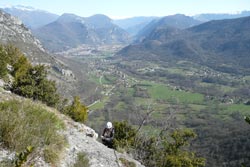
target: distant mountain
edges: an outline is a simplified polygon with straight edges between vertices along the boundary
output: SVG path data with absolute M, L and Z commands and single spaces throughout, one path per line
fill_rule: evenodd
M 242 11 L 242 12 L 235 14 L 212 14 L 214 13 L 208 14 L 201 14 L 193 16 L 194 19 L 199 20 L 205 22 L 213 20 L 217 20 L 228 19 L 238 18 L 243 17 L 250 16 L 250 11 Z
M 8 7 L 1 9 L 4 11 L 10 14 L 19 18 L 28 28 L 33 29 L 43 26 L 47 24 L 56 20 L 59 16 L 55 14 L 47 12 L 42 10 L 38 10 L 31 7 L 28 7 L 19 5 L 17 6 Z
M 29 29 L 27 29 L 21 21 L 15 17 L 0 10 L 0 43 L 5 44 L 10 43 L 21 49 L 21 51 L 25 53 L 28 58 L 34 63 L 47 63 L 52 64 L 50 63 L 54 62 L 53 58 L 46 53 L 44 49 L 39 40 L 34 37 Z
M 113 24 L 111 19 L 108 17 L 104 15 L 100 14 L 96 14 L 96 15 L 91 16 L 84 19 L 86 24 L 90 27 L 94 29 L 105 28 L 113 28 L 114 26 L 114 24 Z
M 170 28 L 185 29 L 199 24 L 203 22 L 196 20 L 191 17 L 180 14 L 176 14 L 176 15 L 167 16 L 160 19 L 157 19 L 152 21 L 139 32 L 138 32 L 137 36 L 137 40 L 140 41 L 141 41 L 149 36 L 152 32 L 162 29 L 166 28 Z
M 248 63 L 250 60 L 249 52 L 250 54 L 250 17 L 243 17 L 243 18 L 212 21 L 203 24 L 189 29 L 187 30 L 193 34 L 189 37 L 196 41 L 202 49 L 208 53 L 213 53 L 208 62 L 213 67 L 213 63 L 218 65 L 218 63 L 223 63 L 228 65 L 224 69 L 236 68 L 240 69 L 241 67 L 250 69 L 250 63 Z M 217 67 L 219 68 L 223 69 L 223 65 Z
M 149 17 L 142 16 L 140 17 L 135 17 L 124 19 L 118 19 L 113 21 L 113 23 L 117 25 L 125 30 L 130 33 L 130 34 L 134 36 L 135 35 L 150 22 L 153 20 L 159 18 L 157 17 L 153 17 L 155 16 Z
M 117 26 L 113 24 L 111 19 L 104 15 L 96 15 L 86 18 L 82 17 L 72 14 L 64 14 L 55 21 L 49 24 L 35 30 L 33 30 L 34 34 L 41 40 L 45 47 L 51 51 L 51 52 L 55 52 L 69 49 L 77 46 L 83 44 L 97 45 L 100 44 L 119 44 L 128 43 L 130 40 L 129 34 L 124 30 Z
M 157 29 L 151 32 L 149 36 L 145 38 L 142 42 L 128 46 L 118 53 L 125 59 L 135 60 L 133 59 L 148 61 L 158 61 L 162 62 L 167 61 L 173 61 L 184 60 L 191 61 L 205 65 L 224 72 L 241 73 L 250 73 L 250 55 L 249 57 L 250 49 L 250 17 L 243 17 L 243 18 L 212 21 L 196 26 L 187 29 L 181 30 L 173 28 Z
M 75 21 L 70 22 L 68 19 L 69 15 L 63 15 L 63 16 L 58 19 L 58 20 L 33 31 L 33 32 L 43 43 L 46 48 L 53 52 L 53 51 L 66 50 L 79 44 L 84 43 L 88 43 L 92 41 L 88 41 L 88 32 L 87 27 L 83 24 L 79 22 Z
M 90 31 L 94 32 L 96 34 L 97 38 L 98 39 L 94 39 L 93 43 L 110 44 L 114 44 L 119 43 L 117 44 L 123 43 L 121 44 L 130 42 L 130 36 L 126 31 L 114 24 L 113 24 L 111 19 L 104 15 L 102 15 L 98 14 L 87 18 L 85 19 L 85 23 Z

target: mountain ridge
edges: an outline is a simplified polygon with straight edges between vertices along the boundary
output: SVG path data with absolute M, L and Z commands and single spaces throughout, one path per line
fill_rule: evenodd
M 250 17 L 245 17 L 236 19 L 226 20 L 212 21 L 195 26 L 187 29 L 181 30 L 175 30 L 175 29 L 171 31 L 167 28 L 161 30 L 161 32 L 157 32 L 157 29 L 153 31 L 153 35 L 159 35 L 146 37 L 142 42 L 132 45 L 122 50 L 119 54 L 129 58 L 129 56 L 134 57 L 134 58 L 140 55 L 145 55 L 142 57 L 151 59 L 149 55 L 153 55 L 157 57 L 156 61 L 157 60 L 164 61 L 172 59 L 170 58 L 177 59 L 182 58 L 208 65 L 221 70 L 230 70 L 237 72 L 237 69 L 242 70 L 244 67 L 244 71 L 248 73 L 249 64 L 245 62 L 249 62 L 249 55 L 248 57 L 250 36 L 249 31 Z M 225 67 L 219 63 L 223 64 L 225 63 L 229 65 L 228 69 L 224 68 Z M 238 67 L 234 65 L 238 63 Z
M 35 29 L 39 27 L 43 26 L 55 20 L 59 17 L 57 14 L 52 13 L 42 10 L 36 9 L 32 7 L 22 6 L 23 5 L 19 5 L 15 6 L 3 7 L 2 10 L 14 16 L 19 18 L 27 27 L 31 29 Z
M 213 13 L 206 13 L 195 15 L 192 17 L 196 19 L 205 22 L 203 21 L 207 22 L 206 21 L 216 20 L 231 19 L 243 17 L 250 16 L 250 11 L 241 11 L 241 12 L 233 14 L 227 13 L 217 13 L 219 14 Z
M 140 16 L 136 16 L 138 17 L 134 17 L 125 19 L 117 19 L 113 20 L 113 23 L 117 25 L 122 28 L 128 32 L 133 36 L 137 34 L 138 32 L 150 22 L 153 20 L 158 18 L 159 17 L 150 16 L 152 17 Z
M 177 15 L 172 15 L 163 17 L 152 21 L 148 24 L 140 31 L 139 31 L 137 35 L 136 34 L 137 41 L 141 41 L 145 39 L 149 35 L 157 29 L 169 28 L 184 29 L 197 25 L 201 23 L 200 21 L 196 20 L 191 17 L 181 14 L 175 14 Z
M 104 44 L 125 44 L 130 41 L 130 37 L 128 33 L 124 30 L 117 26 L 112 23 L 111 19 L 104 15 L 96 15 L 89 17 L 85 18 L 72 14 L 64 14 L 59 17 L 56 21 L 42 27 L 33 31 L 36 36 L 42 41 L 46 48 L 53 52 L 56 52 L 73 48 L 78 46 L 82 44 L 89 44 L 93 45 Z

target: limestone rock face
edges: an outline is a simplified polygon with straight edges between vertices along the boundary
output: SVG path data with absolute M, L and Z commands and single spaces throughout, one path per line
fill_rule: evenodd
M 114 150 L 107 147 L 101 143 L 97 141 L 98 134 L 92 129 L 88 127 L 83 124 L 75 122 L 69 119 L 66 119 L 67 128 L 66 129 L 63 133 L 66 137 L 67 138 L 69 143 L 69 147 L 65 150 L 64 154 L 60 163 L 60 167 L 67 167 L 73 164 L 74 164 L 75 161 L 77 157 L 77 153 L 82 152 L 86 153 L 88 157 L 90 164 L 91 167 L 121 167 L 123 166 L 119 160 L 119 158 L 123 158 L 127 159 L 127 160 L 135 163 L 137 167 L 144 167 L 139 162 L 135 160 L 128 156 L 129 155 L 119 153 Z
M 28 43 L 35 45 L 42 51 L 44 51 L 44 50 L 39 40 L 36 39 L 32 34 L 30 30 L 26 28 L 22 22 L 22 21 L 15 17 L 5 13 L 0 10 L 0 37 L 2 42 L 8 42 L 16 40 L 19 40 L 23 42 Z
M 43 63 L 50 64 L 54 62 L 53 58 L 45 51 L 42 45 L 39 40 L 34 37 L 31 32 L 27 27 L 25 27 L 23 23 L 17 18 L 0 10 L 0 44 L 12 44 L 16 47 L 20 49 L 29 59 L 32 63 Z

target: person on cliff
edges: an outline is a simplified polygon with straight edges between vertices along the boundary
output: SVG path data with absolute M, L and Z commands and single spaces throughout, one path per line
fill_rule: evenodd
M 101 138 L 102 138 L 102 143 L 110 148 L 113 148 L 113 141 L 115 132 L 113 126 L 111 122 L 107 122 L 106 126 L 103 131 Z

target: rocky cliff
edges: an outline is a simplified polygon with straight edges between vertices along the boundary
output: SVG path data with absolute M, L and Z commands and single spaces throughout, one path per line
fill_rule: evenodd
M 39 40 L 34 37 L 29 29 L 27 29 L 21 21 L 15 17 L 3 12 L 0 9 L 0 43 L 5 44 L 12 44 L 21 49 L 22 52 L 34 63 L 50 63 L 54 62 L 53 57 L 47 54 L 41 44 Z

